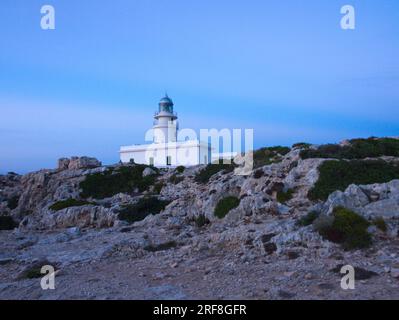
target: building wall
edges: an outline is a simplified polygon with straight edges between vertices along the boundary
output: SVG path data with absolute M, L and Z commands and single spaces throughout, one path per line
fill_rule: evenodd
M 210 147 L 206 145 L 185 143 L 171 143 L 167 144 L 156 144 L 126 147 L 122 147 L 120 153 L 120 158 L 123 163 L 127 163 L 134 159 L 134 163 L 152 165 L 159 167 L 168 166 L 167 161 L 167 157 L 170 157 L 170 166 L 177 166 L 181 165 L 186 166 L 191 166 L 201 164 L 208 164 L 210 161 Z

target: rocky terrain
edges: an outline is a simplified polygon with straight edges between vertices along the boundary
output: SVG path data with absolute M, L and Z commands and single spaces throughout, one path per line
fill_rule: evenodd
M 254 152 L 254 168 L 249 175 L 238 175 L 239 165 L 218 164 L 185 168 L 158 169 L 136 164 L 105 166 L 92 157 L 60 159 L 57 169 L 34 172 L 21 176 L 12 172 L 0 178 L 0 299 L 399 299 L 399 139 L 373 139 L 344 141 L 339 145 L 313 146 L 298 143 L 291 148 L 265 148 Z M 43 264 L 56 267 L 56 290 L 41 290 L 39 269 Z M 341 290 L 340 266 L 349 264 L 355 267 L 356 285 L 354 290 Z

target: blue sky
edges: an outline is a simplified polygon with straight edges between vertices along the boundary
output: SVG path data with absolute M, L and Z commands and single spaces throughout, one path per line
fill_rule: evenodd
M 118 162 L 118 146 L 144 142 L 144 133 L 152 124 L 152 116 L 166 89 L 174 101 L 181 128 L 253 128 L 255 147 L 280 144 L 287 145 L 300 141 L 317 143 L 336 142 L 344 138 L 399 135 L 399 2 L 395 0 L 306 0 L 248 0 L 167 0 L 55 0 L 51 1 L 1 0 L 0 8 L 0 173 L 11 171 L 21 172 L 54 167 L 59 157 L 78 155 L 94 156 L 106 163 Z M 40 28 L 40 7 L 45 4 L 54 5 L 56 12 L 56 30 L 45 31 Z M 356 29 L 343 31 L 340 27 L 340 8 L 347 3 L 356 8 Z

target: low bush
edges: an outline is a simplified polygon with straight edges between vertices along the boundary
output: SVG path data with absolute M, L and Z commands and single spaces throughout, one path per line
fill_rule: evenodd
M 324 239 L 337 243 L 340 243 L 345 250 L 350 250 L 366 248 L 370 246 L 372 242 L 371 236 L 367 230 L 370 224 L 366 219 L 350 210 L 342 207 L 336 207 L 333 212 L 332 220 L 330 223 L 322 224 L 315 224 L 317 230 Z M 318 218 L 314 221 L 317 222 Z
M 324 162 L 320 165 L 319 170 L 320 174 L 318 180 L 308 194 L 308 198 L 312 200 L 326 200 L 331 193 L 337 190 L 343 191 L 351 184 L 361 184 L 384 183 L 399 178 L 399 166 L 397 165 L 388 163 L 382 160 L 354 160 L 350 161 L 340 160 L 338 161 L 333 160 Z
M 283 204 L 284 204 L 291 199 L 292 199 L 293 195 L 293 190 L 291 189 L 286 190 L 288 191 L 283 191 L 277 192 L 277 201 Z
M 160 194 L 162 190 L 162 189 L 164 186 L 164 182 L 160 181 L 156 183 L 155 183 L 153 188 L 153 192 L 156 194 Z
M 171 202 L 166 200 L 161 200 L 156 197 L 145 197 L 140 199 L 137 203 L 128 205 L 119 210 L 118 216 L 120 220 L 126 221 L 130 223 L 143 220 L 146 217 L 151 214 L 155 215 L 159 213 Z
M 343 146 L 335 144 L 328 144 L 319 146 L 317 149 L 310 149 L 302 150 L 300 154 L 302 159 L 315 158 L 325 158 L 348 159 L 363 159 L 369 157 L 392 156 L 399 157 L 399 140 L 391 138 L 376 138 L 372 137 L 367 139 L 353 139 L 349 141 L 349 145 L 345 145 Z
M 292 145 L 292 148 L 296 148 L 307 149 L 312 145 L 310 143 L 300 142 L 298 143 L 296 143 Z
M 306 215 L 298 220 L 296 224 L 299 226 L 308 226 L 310 225 L 319 217 L 320 213 L 315 211 L 311 211 Z
M 49 207 L 50 210 L 57 211 L 67 208 L 71 207 L 75 207 L 80 206 L 92 204 L 93 205 L 95 204 L 93 203 L 82 200 L 78 200 L 71 198 L 69 198 L 69 199 L 56 202 Z
M 174 175 L 170 176 L 169 181 L 171 183 L 175 184 L 175 185 L 183 181 L 184 179 L 184 177 L 182 176 L 177 176 L 176 174 L 172 174 Z
M 147 190 L 155 182 L 156 175 L 152 175 L 144 177 L 142 176 L 143 170 L 148 166 L 144 165 L 134 165 L 132 166 L 124 166 L 114 169 L 109 169 L 104 172 L 91 174 L 87 175 L 84 181 L 80 182 L 80 187 L 82 190 L 81 197 L 86 198 L 90 197 L 100 199 L 110 197 L 118 193 L 130 193 L 136 188 L 141 192 Z
M 372 222 L 372 224 L 376 226 L 377 228 L 383 232 L 386 232 L 387 230 L 387 226 L 385 221 L 382 217 L 379 217 L 375 218 Z
M 256 179 L 260 179 L 263 175 L 264 177 L 264 171 L 260 169 L 259 169 L 255 171 L 253 175 L 253 177 Z
M 198 216 L 194 218 L 195 224 L 198 228 L 200 228 L 210 223 L 209 219 L 203 214 L 202 214 L 198 215 Z
M 224 164 L 218 163 L 220 164 L 209 164 L 203 169 L 197 173 L 194 179 L 196 182 L 201 183 L 207 183 L 211 177 L 221 171 L 223 171 L 226 173 L 231 172 L 234 170 L 235 166 L 233 163 L 229 164 Z
M 280 162 L 281 161 L 281 157 L 287 154 L 291 149 L 288 147 L 276 146 L 274 147 L 267 147 L 259 149 L 254 151 L 253 156 L 254 168 L 258 168 L 267 165 L 274 163 Z
M 218 202 L 216 206 L 214 211 L 214 215 L 220 219 L 226 216 L 229 211 L 235 208 L 239 205 L 240 201 L 237 197 L 231 196 L 222 199 Z
M 15 222 L 11 216 L 0 216 L 0 230 L 12 230 L 18 226 L 16 222 Z
M 177 165 L 176 170 L 178 173 L 183 173 L 185 170 L 185 166 L 178 166 Z
M 17 195 L 12 197 L 7 200 L 7 207 L 12 210 L 16 208 L 17 208 L 19 202 L 20 196 Z
M 52 263 L 47 260 L 42 260 L 35 262 L 30 265 L 23 270 L 18 276 L 18 279 L 33 279 L 40 278 L 44 276 L 41 272 L 42 267 L 48 265 L 53 266 L 57 271 L 57 266 L 53 263 Z

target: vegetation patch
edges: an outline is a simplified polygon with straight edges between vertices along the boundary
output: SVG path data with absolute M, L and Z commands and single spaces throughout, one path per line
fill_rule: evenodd
M 255 179 L 259 179 L 264 176 L 264 171 L 260 169 L 256 170 L 253 175 L 253 176 Z
M 293 195 L 293 190 L 291 189 L 286 190 L 288 191 L 281 191 L 277 192 L 277 201 L 283 204 L 292 199 Z
M 15 222 L 11 216 L 0 216 L 0 230 L 12 230 L 18 226 L 16 222 Z
M 7 207 L 12 210 L 16 208 L 17 208 L 20 197 L 19 195 L 11 197 L 7 201 Z
M 292 145 L 292 148 L 297 148 L 297 149 L 301 148 L 302 149 L 306 149 L 310 148 L 311 144 L 310 143 L 300 142 L 298 143 L 296 143 Z
M 377 228 L 383 232 L 386 232 L 387 230 L 387 226 L 385 221 L 382 217 L 379 217 L 375 218 L 372 222 L 372 224 L 376 226 Z
M 324 239 L 337 243 L 340 243 L 345 250 L 350 250 L 366 248 L 370 246 L 372 242 L 372 238 L 370 234 L 367 230 L 370 224 L 366 219 L 350 210 L 342 207 L 336 207 L 333 212 L 331 223 L 319 224 L 314 224 L 317 230 Z M 317 222 L 318 218 L 314 221 Z
M 56 266 L 55 265 L 55 264 L 50 262 L 46 260 L 41 260 L 43 261 L 38 261 L 32 264 L 26 268 L 18 275 L 18 279 L 34 279 L 44 277 L 42 276 L 46 275 L 41 273 L 41 268 L 46 265 Z
M 170 175 L 169 182 L 176 185 L 177 184 L 183 181 L 184 179 L 184 177 L 183 176 L 179 176 L 175 174 L 174 173 L 171 177 Z
M 129 223 L 133 223 L 145 219 L 148 215 L 153 214 L 159 214 L 171 201 L 161 200 L 156 197 L 146 197 L 140 199 L 137 203 L 128 205 L 124 207 L 119 211 L 118 218 L 121 220 L 127 221 Z
M 322 163 L 319 168 L 320 175 L 318 180 L 312 189 L 308 192 L 308 198 L 312 200 L 326 200 L 331 193 L 337 190 L 343 191 L 351 184 L 362 184 L 385 183 L 399 178 L 399 166 L 397 165 L 388 163 L 382 160 L 353 160 L 349 161 L 341 160 L 340 161 L 331 160 Z
M 253 156 L 254 168 L 258 168 L 267 165 L 274 163 L 277 163 L 281 161 L 282 156 L 286 155 L 291 149 L 288 147 L 276 146 L 274 147 L 267 147 L 259 149 L 254 151 Z
M 185 166 L 178 166 L 177 165 L 176 170 L 178 173 L 183 173 L 185 170 Z
M 310 149 L 302 150 L 300 154 L 302 159 L 315 158 L 325 158 L 348 159 L 363 159 L 369 157 L 392 156 L 399 157 L 399 140 L 391 138 L 374 138 L 372 137 L 367 139 L 354 139 L 350 140 L 348 145 L 343 146 L 335 144 L 328 144 L 319 146 L 317 149 Z
M 209 219 L 203 214 L 202 214 L 198 215 L 198 216 L 194 218 L 195 224 L 198 228 L 200 228 L 210 223 Z
M 160 182 L 155 183 L 153 188 L 153 192 L 156 194 L 160 194 L 161 193 L 163 186 L 164 188 L 164 182 L 162 181 L 158 181 Z
M 221 171 L 224 171 L 224 173 L 232 172 L 233 171 L 235 167 L 234 163 L 228 164 L 219 163 L 217 164 L 209 164 L 203 169 L 197 173 L 194 179 L 196 182 L 201 183 L 207 183 L 211 177 Z
M 110 168 L 104 172 L 91 174 L 86 176 L 85 180 L 80 183 L 80 187 L 82 190 L 81 197 L 86 198 L 91 197 L 99 199 L 107 198 L 119 193 L 130 193 L 137 188 L 141 192 L 149 189 L 149 187 L 153 185 L 157 175 L 152 175 L 143 177 L 142 174 L 147 165 L 134 165 L 132 166 L 122 166 L 116 169 L 112 169 Z
M 319 217 L 320 213 L 316 211 L 311 211 L 306 215 L 298 220 L 296 223 L 299 226 L 308 226 L 310 225 Z
M 231 196 L 222 199 L 218 202 L 216 206 L 214 211 L 214 215 L 220 219 L 226 216 L 229 211 L 235 208 L 239 205 L 240 201 L 237 197 Z
M 177 242 L 173 241 L 169 241 L 167 242 L 155 245 L 149 245 L 145 247 L 144 246 L 144 250 L 152 252 L 163 251 L 171 249 L 177 247 Z
M 56 202 L 49 207 L 50 210 L 57 211 L 61 210 L 66 208 L 73 207 L 88 205 L 95 205 L 95 203 L 93 203 L 86 201 L 82 200 L 78 200 L 71 198 L 69 198 L 69 199 Z

